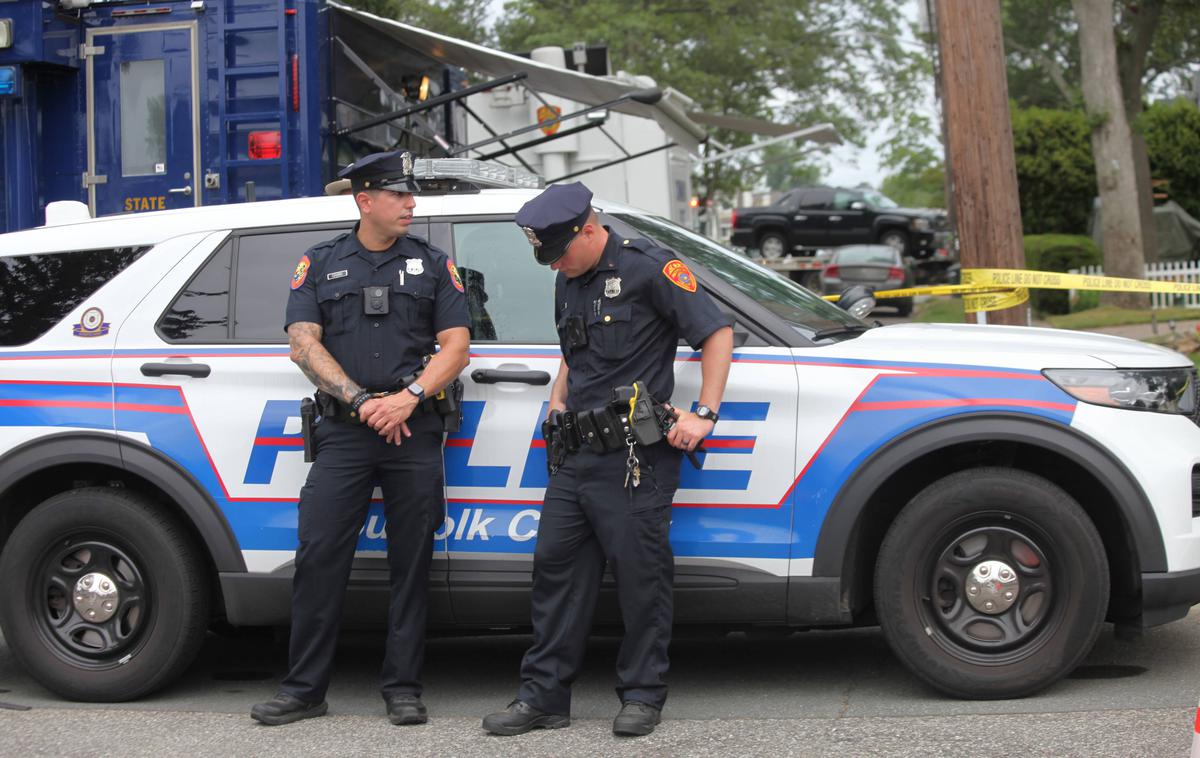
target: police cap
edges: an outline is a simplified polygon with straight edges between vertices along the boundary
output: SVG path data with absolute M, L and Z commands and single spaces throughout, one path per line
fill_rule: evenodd
M 366 190 L 386 190 L 409 193 L 419 193 L 420 187 L 413 176 L 413 157 L 409 151 L 393 151 L 369 154 L 353 162 L 338 173 L 338 178 L 349 178 L 354 193 Z
M 536 197 L 524 204 L 515 217 L 516 224 L 522 228 L 534 249 L 535 258 L 541 265 L 551 265 L 564 255 L 568 246 L 590 217 L 592 192 L 580 182 L 570 184 L 550 186 Z

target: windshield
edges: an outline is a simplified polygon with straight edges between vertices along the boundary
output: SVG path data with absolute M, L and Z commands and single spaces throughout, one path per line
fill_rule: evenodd
M 785 321 L 807 339 L 812 339 L 815 333 L 842 326 L 864 326 L 862 322 L 789 279 L 724 248 L 707 238 L 660 218 L 626 213 L 613 213 L 613 217 L 628 224 L 649 238 L 689 258 Z M 837 337 L 842 338 L 853 335 L 838 332 Z
M 886 209 L 899 207 L 899 205 L 881 193 L 873 190 L 862 190 L 862 194 L 867 204 L 872 207 Z
M 849 246 L 838 248 L 834 253 L 833 262 L 839 265 L 850 265 L 881 264 L 891 266 L 900 266 L 899 256 L 895 249 L 884 245 L 867 245 L 865 246 Z

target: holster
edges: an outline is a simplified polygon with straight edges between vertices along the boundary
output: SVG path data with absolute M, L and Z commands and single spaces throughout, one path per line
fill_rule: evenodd
M 568 449 L 562 421 L 563 413 L 557 410 L 552 410 L 542 424 L 542 433 L 546 446 L 546 454 L 548 475 L 552 477 L 563 464 L 568 453 Z
M 311 463 L 315 461 L 316 451 L 313 436 L 317 421 L 316 416 L 316 405 L 312 397 L 304 397 L 300 403 L 300 411 L 304 456 L 304 462 Z

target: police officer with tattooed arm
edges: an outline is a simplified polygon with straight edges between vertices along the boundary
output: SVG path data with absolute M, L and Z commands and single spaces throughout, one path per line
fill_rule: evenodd
M 292 359 L 317 387 L 318 421 L 310 439 L 316 456 L 299 498 L 299 545 L 295 561 L 289 670 L 274 698 L 251 708 L 252 719 L 272 726 L 324 714 L 344 596 L 359 536 L 377 482 L 383 493 L 391 587 L 382 687 L 388 717 L 392 724 L 419 724 L 428 720 L 419 677 L 424 651 L 428 578 L 434 532 L 441 525 L 445 508 L 442 459 L 443 426 L 458 419 L 441 416 L 434 396 L 453 395 L 458 374 L 468 365 L 468 314 L 461 277 L 445 254 L 409 232 L 418 189 L 409 152 L 371 154 L 348 167 L 338 176 L 348 178 L 361 218 L 352 231 L 308 250 L 293 273 L 286 317 Z
M 647 735 L 657 726 L 667 692 L 668 647 L 672 624 L 673 556 L 669 540 L 672 500 L 679 483 L 681 456 L 694 450 L 714 428 L 731 361 L 733 342 L 730 324 L 677 255 L 644 239 L 626 239 L 598 223 L 587 187 L 578 183 L 550 187 L 520 210 L 515 220 L 531 241 L 537 261 L 558 271 L 553 312 L 563 354 L 543 428 L 551 474 L 542 509 L 534 558 L 532 600 L 533 645 L 523 657 L 519 694 L 506 710 L 485 717 L 483 728 L 499 736 L 520 734 L 535 728 L 561 728 L 570 724 L 570 686 L 579 673 L 606 562 L 614 574 L 625 634 L 617 659 L 618 696 L 623 704 L 612 726 L 617 736 Z M 701 352 L 702 385 L 694 412 L 670 407 L 679 337 Z

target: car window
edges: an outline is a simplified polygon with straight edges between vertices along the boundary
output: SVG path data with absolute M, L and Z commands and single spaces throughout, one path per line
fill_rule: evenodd
M 897 203 L 877 191 L 867 190 L 863 192 L 864 199 L 870 207 L 883 209 L 887 209 L 899 207 Z
M 195 275 L 159 320 L 157 330 L 167 341 L 183 341 L 206 342 L 229 340 L 229 300 L 232 262 L 233 240 L 227 240 Z
M 556 343 L 558 339 L 553 318 L 553 292 L 555 272 L 536 263 L 526 235 L 511 221 L 454 223 L 452 233 L 455 260 L 466 291 L 472 340 L 527 343 Z
M 70 251 L 47 254 L 16 256 L 0 256 L 0 346 L 15 346 L 32 342 L 58 323 L 81 303 L 145 253 L 147 248 L 118 248 L 99 250 Z
M 833 201 L 833 194 L 832 190 L 820 188 L 808 190 L 804 195 L 800 202 L 799 207 L 802 209 L 828 209 Z
M 291 275 L 300 257 L 311 247 L 336 236 L 345 230 L 326 228 L 266 233 L 251 233 L 229 238 L 197 273 L 159 320 L 158 331 L 166 340 L 174 342 L 219 342 L 233 340 L 278 343 L 287 342 L 283 327 Z
M 709 239 L 658 217 L 629 213 L 614 213 L 612 217 L 625 223 L 652 240 L 679 253 L 707 270 L 778 316 L 807 338 L 818 331 L 844 325 L 861 325 L 860 321 L 791 280 L 765 268 L 721 246 Z
M 861 196 L 859 193 L 845 190 L 837 190 L 834 192 L 833 205 L 834 210 L 849 210 L 851 203 L 857 200 L 861 200 Z
M 304 252 L 314 246 L 340 235 L 343 230 L 325 228 L 277 233 L 243 235 L 237 239 L 236 276 L 233 333 L 233 339 L 266 342 L 284 342 L 286 338 L 283 328 L 291 275 Z
M 832 261 L 839 265 L 851 265 L 880 264 L 894 266 L 901 266 L 899 255 L 893 248 L 885 246 L 853 246 L 843 247 L 836 250 Z

